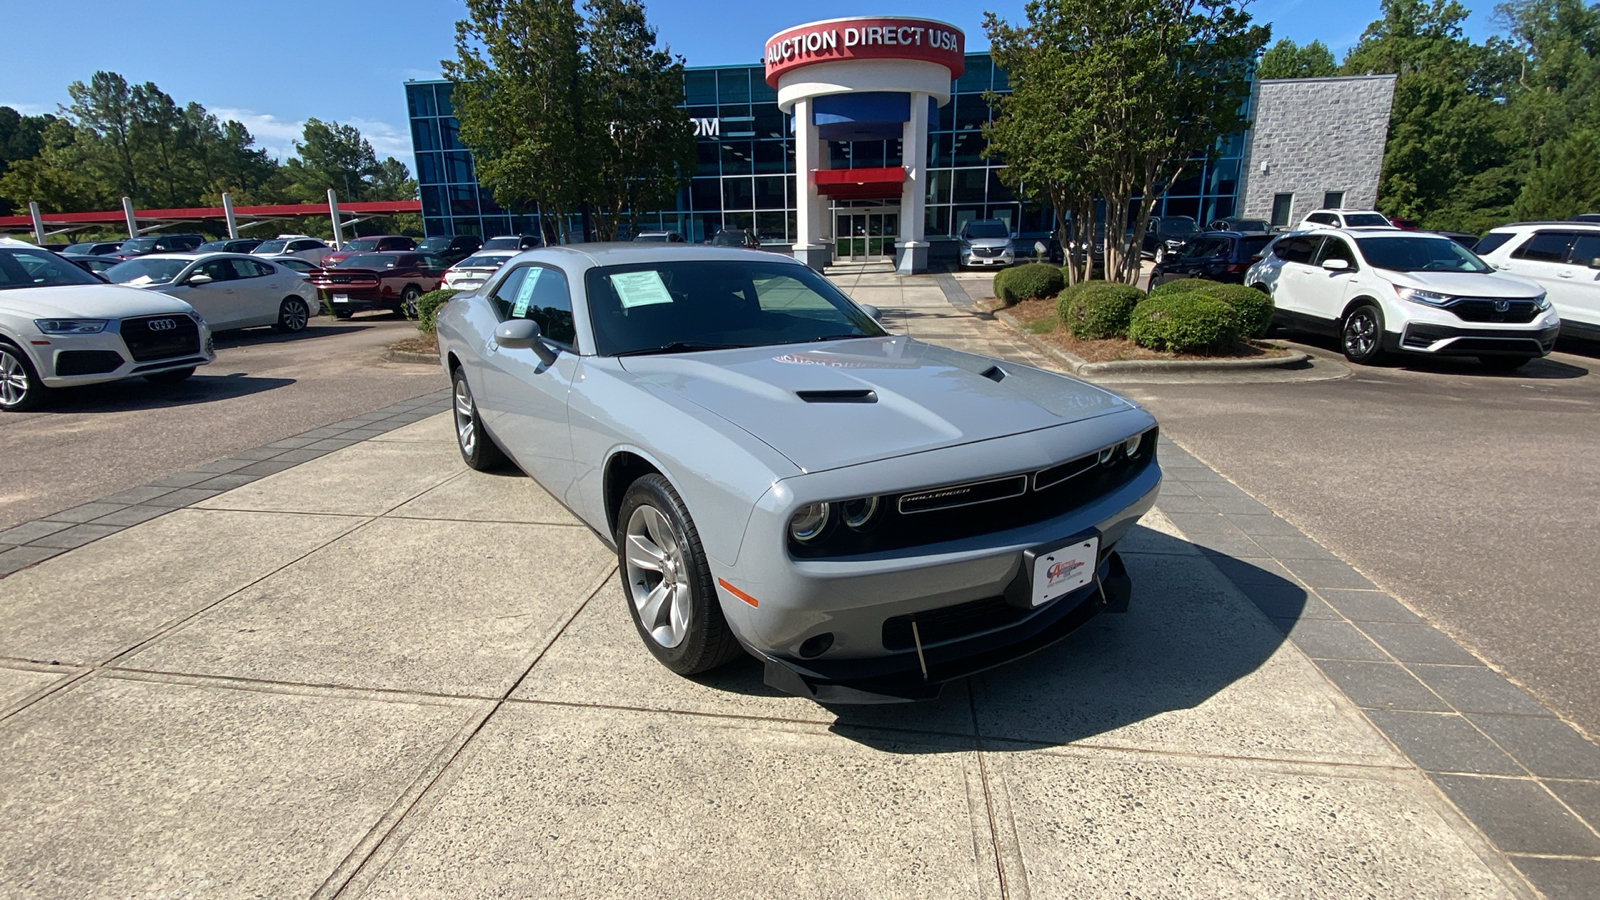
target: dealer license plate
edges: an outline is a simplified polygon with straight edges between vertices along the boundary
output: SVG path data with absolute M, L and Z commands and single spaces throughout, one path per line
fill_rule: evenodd
M 333 294 L 333 303 L 349 303 L 349 298 L 347 294 Z
M 1095 577 L 1099 538 L 1096 536 L 1035 556 L 1032 578 L 1032 606 L 1037 607 L 1091 583 Z

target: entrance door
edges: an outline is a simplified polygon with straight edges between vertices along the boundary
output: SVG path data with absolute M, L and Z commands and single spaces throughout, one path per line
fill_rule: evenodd
M 835 258 L 859 261 L 892 256 L 898 234 L 898 209 L 841 208 L 836 210 L 835 225 Z

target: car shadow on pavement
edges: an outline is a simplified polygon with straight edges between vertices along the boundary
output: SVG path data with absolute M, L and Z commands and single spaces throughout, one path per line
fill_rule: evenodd
M 944 752 L 962 748 L 961 741 L 908 742 L 894 732 L 912 731 L 957 737 L 950 724 L 957 721 L 964 735 L 976 734 L 986 750 L 1015 750 L 1066 744 L 1113 732 L 1203 731 L 1229 707 L 1275 691 L 1268 673 L 1257 674 L 1286 640 L 1284 635 L 1309 603 L 1304 587 L 1274 573 L 1173 536 L 1137 525 L 1119 547 L 1135 584 L 1128 613 L 1100 613 L 1067 639 L 1025 658 L 946 685 L 940 699 L 914 704 L 828 706 L 837 719 L 832 728 L 838 735 L 891 752 Z M 763 667 L 749 658 L 695 679 L 708 687 L 750 695 L 779 696 L 762 681 Z M 1199 711 L 1201 706 L 1254 674 L 1254 683 L 1236 690 L 1249 699 L 1220 702 L 1218 711 Z
M 1363 366 L 1349 363 L 1353 373 L 1358 374 L 1364 369 L 1381 371 L 1387 369 L 1488 378 L 1506 378 L 1548 380 L 1577 379 L 1591 374 L 1589 369 L 1547 357 L 1532 360 L 1511 371 L 1494 370 L 1473 357 L 1428 356 L 1417 354 L 1391 355 L 1376 363 Z M 1329 352 L 1343 358 L 1338 339 L 1302 332 L 1275 330 L 1270 337 Z M 1577 353 L 1581 343 L 1571 344 L 1563 339 L 1557 350 Z
M 258 377 L 241 374 L 221 375 L 197 374 L 178 384 L 154 384 L 138 378 L 104 384 L 58 389 L 50 395 L 50 404 L 35 412 L 45 414 L 72 414 L 126 411 L 188 405 L 226 400 L 281 388 L 295 383 L 296 379 Z
M 249 346 L 292 343 L 300 341 L 341 335 L 370 330 L 370 326 L 363 324 L 339 324 L 341 325 L 311 326 L 294 334 L 282 333 L 267 328 L 226 331 L 214 336 L 214 344 L 220 348 L 233 348 Z

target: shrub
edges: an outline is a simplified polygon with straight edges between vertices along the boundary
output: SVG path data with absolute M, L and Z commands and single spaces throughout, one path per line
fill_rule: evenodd
M 1130 316 L 1137 305 L 1146 297 L 1138 288 L 1123 283 L 1100 281 L 1085 281 L 1068 287 L 1061 292 L 1057 301 L 1058 316 L 1070 333 L 1077 338 L 1090 340 L 1126 336 Z
M 1262 291 L 1242 285 L 1220 283 L 1202 279 L 1179 279 L 1158 285 L 1149 292 L 1151 298 L 1189 294 L 1197 294 L 1224 302 L 1234 310 L 1240 337 L 1257 338 L 1265 335 L 1271 323 L 1274 307 L 1270 296 Z
M 1001 284 L 1006 292 L 1004 296 L 997 291 L 996 296 L 1006 301 L 1008 305 L 1025 300 L 1049 298 L 1056 295 L 1063 289 L 1064 279 L 1060 269 L 1047 263 L 1028 263 L 1006 270 Z
M 1239 330 L 1233 308 L 1226 303 L 1198 292 L 1182 292 L 1143 300 L 1133 311 L 1128 328 L 1128 337 L 1141 346 L 1157 350 L 1181 352 L 1218 351 L 1230 347 L 1238 338 Z
M 422 334 L 434 334 L 436 330 L 436 319 L 440 310 L 446 302 L 461 291 L 446 289 L 440 289 L 423 294 L 417 301 L 418 318 L 415 325 Z
M 1009 306 L 1019 302 L 1008 294 L 1008 285 L 1010 269 L 1001 269 L 993 276 L 992 287 L 993 295 Z

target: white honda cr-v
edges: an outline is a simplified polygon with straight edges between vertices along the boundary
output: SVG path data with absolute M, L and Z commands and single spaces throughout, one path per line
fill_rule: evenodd
M 1283 236 L 1272 245 L 1267 255 L 1246 272 L 1245 283 L 1271 293 L 1278 324 L 1336 336 L 1345 355 L 1353 362 L 1369 364 L 1392 352 L 1478 357 L 1487 366 L 1510 370 L 1552 351 L 1561 324 L 1542 287 L 1525 279 L 1499 272 L 1465 248 L 1444 236 L 1407 232 L 1322 229 Z

